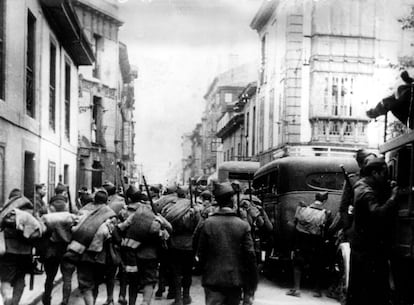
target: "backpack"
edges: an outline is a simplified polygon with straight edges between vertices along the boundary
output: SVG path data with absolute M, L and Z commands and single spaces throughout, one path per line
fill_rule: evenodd
M 306 207 L 298 207 L 296 211 L 295 217 L 297 221 L 296 228 L 298 231 L 307 234 L 321 236 L 323 235 L 323 228 L 327 220 L 327 214 L 325 209 L 319 209 L 308 206 Z

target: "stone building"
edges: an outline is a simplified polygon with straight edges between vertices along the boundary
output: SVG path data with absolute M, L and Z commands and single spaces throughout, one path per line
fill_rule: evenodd
M 124 120 L 126 112 L 121 110 L 120 106 L 125 107 L 126 103 L 126 95 L 122 83 L 122 77 L 129 77 L 126 75 L 122 75 L 119 61 L 120 55 L 120 46 L 118 37 L 119 27 L 123 24 L 119 18 L 117 1 L 105 0 L 75 0 L 74 5 L 79 19 L 92 46 L 95 57 L 95 61 L 92 67 L 82 67 L 79 72 L 79 106 L 78 113 L 79 135 L 78 164 L 79 168 L 78 175 L 78 187 L 85 186 L 89 188 L 100 187 L 104 181 L 108 180 L 116 184 L 120 184 L 120 177 L 124 175 L 124 168 L 121 163 L 122 157 L 119 151 L 119 146 L 122 142 L 122 135 L 119 128 Z
M 202 118 L 201 136 L 202 138 L 201 161 L 201 167 L 204 174 L 209 175 L 215 172 L 216 168 L 218 155 L 222 152 L 221 140 L 216 135 L 218 128 L 217 124 L 222 115 L 227 111 L 229 105 L 233 103 L 246 85 L 257 78 L 257 68 L 255 63 L 248 63 L 229 70 L 217 76 L 210 85 L 204 97 L 206 105 Z M 223 157 L 219 156 L 219 160 Z
M 256 118 L 255 103 L 255 99 L 257 87 L 256 82 L 252 82 L 246 86 L 235 100 L 227 106 L 226 112 L 224 112 L 218 122 L 217 132 L 216 136 L 222 140 L 221 153 L 218 157 L 217 165 L 226 161 L 246 161 L 255 160 L 255 153 L 254 149 L 256 141 L 257 126 L 255 116 Z
M 3 202 L 12 188 L 21 188 L 26 196 L 32 198 L 35 183 L 42 182 L 48 184 L 48 198 L 53 194 L 55 186 L 59 181 L 69 185 L 75 185 L 76 177 L 78 137 L 77 139 L 78 71 L 79 66 L 92 65 L 94 58 L 93 52 L 77 18 L 71 1 L 65 0 L 56 1 L 38 0 L 17 1 L 13 0 L 0 0 L 0 202 Z M 71 195 L 75 195 L 75 190 L 71 187 Z
M 390 84 L 389 80 L 398 75 L 398 67 L 404 54 L 413 54 L 413 47 L 406 43 L 412 39 L 412 33 L 403 32 L 398 20 L 410 11 L 408 3 L 413 2 L 403 0 L 395 2 L 371 0 L 333 1 L 292 0 L 294 1 L 273 0 L 264 2 L 249 26 L 258 32 L 261 48 L 261 63 L 256 106 L 258 114 L 258 139 L 255 149 L 262 164 L 284 155 L 350 155 L 358 148 L 370 145 L 368 134 L 368 120 L 365 113 L 369 106 L 385 95 Z
M 187 184 L 190 178 L 197 179 L 204 174 L 203 173 L 201 166 L 202 139 L 200 134 L 202 126 L 200 122 L 192 132 L 187 133 L 182 136 L 182 141 L 181 145 L 183 158 L 182 161 L 182 172 L 181 176 L 180 183 Z

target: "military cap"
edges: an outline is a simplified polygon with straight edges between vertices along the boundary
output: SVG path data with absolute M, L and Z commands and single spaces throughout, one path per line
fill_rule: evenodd
M 205 200 L 211 200 L 212 196 L 211 192 L 208 190 L 203 190 L 205 191 L 201 192 L 200 196 Z
M 115 185 L 111 182 L 109 181 L 105 181 L 102 186 L 108 193 L 108 195 L 111 195 L 115 194 L 116 190 L 116 189 Z
M 106 203 L 108 199 L 108 195 L 107 191 L 103 188 L 101 188 L 97 190 L 94 195 L 94 201 L 97 203 Z
M 49 204 L 52 208 L 53 207 L 56 212 L 60 212 L 67 211 L 66 197 L 60 194 L 54 196 L 50 199 Z
M 56 187 L 55 188 L 55 194 L 60 194 L 66 191 L 67 191 L 67 187 L 63 184 L 62 183 L 58 183 Z
M 373 158 L 367 159 L 365 164 L 364 167 L 365 172 L 369 173 L 370 172 L 375 169 L 377 170 L 382 168 L 385 167 L 386 167 L 386 163 L 384 159 L 385 158 L 381 158 L 375 157 L 377 158 Z
M 223 183 L 215 184 L 215 187 L 213 193 L 216 199 L 217 200 L 227 198 L 232 196 L 236 193 L 235 192 L 232 186 L 229 182 L 225 182 Z

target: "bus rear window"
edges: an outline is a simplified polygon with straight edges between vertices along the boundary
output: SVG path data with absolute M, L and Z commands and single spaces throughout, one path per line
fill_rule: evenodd
M 250 180 L 254 180 L 253 179 L 254 174 L 244 173 L 239 173 L 229 172 L 228 177 L 229 180 L 244 180 L 246 181 Z
M 337 172 L 332 172 L 330 173 L 315 173 L 309 174 L 306 178 L 306 184 L 310 187 L 316 189 L 338 190 L 342 190 L 344 181 L 344 178 L 343 173 Z

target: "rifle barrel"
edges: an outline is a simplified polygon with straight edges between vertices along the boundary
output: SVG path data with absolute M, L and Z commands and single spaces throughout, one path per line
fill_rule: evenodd
M 146 181 L 145 176 L 142 176 L 145 188 L 148 195 L 148 196 L 152 210 L 155 213 L 153 214 L 157 214 L 157 213 L 154 206 L 151 195 L 149 189 L 148 185 Z

